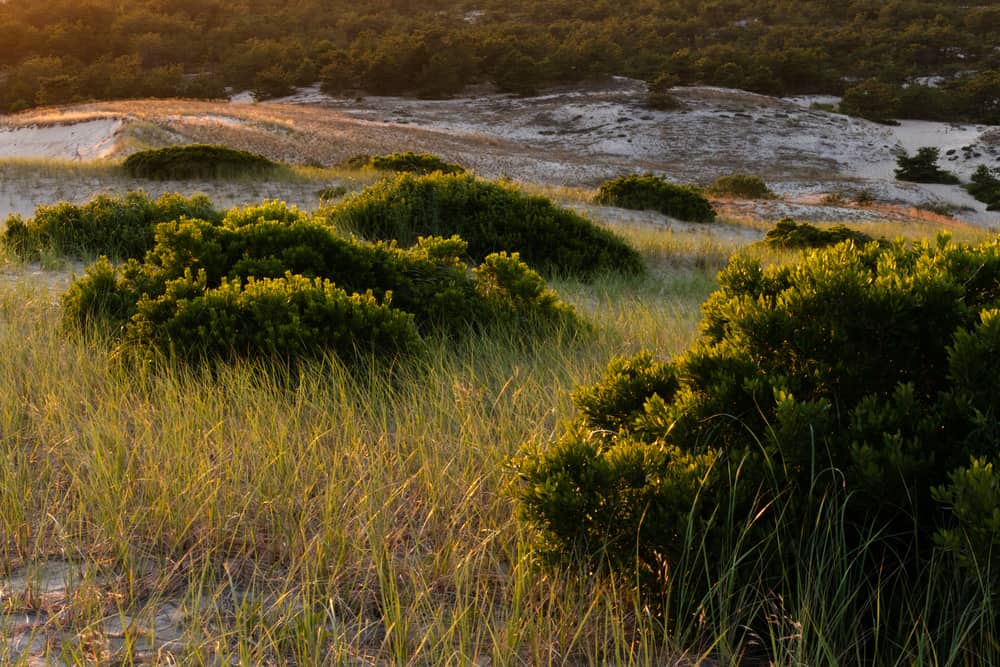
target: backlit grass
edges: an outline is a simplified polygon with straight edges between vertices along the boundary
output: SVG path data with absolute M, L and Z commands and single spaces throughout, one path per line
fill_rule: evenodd
M 508 493 L 511 459 L 523 442 L 554 439 L 571 415 L 570 390 L 597 377 L 611 357 L 645 348 L 667 355 L 682 353 L 697 336 L 698 311 L 727 257 L 748 243 L 711 232 L 680 232 L 636 226 L 622 232 L 643 254 L 651 271 L 644 279 L 605 278 L 590 285 L 558 279 L 553 286 L 597 327 L 592 337 L 536 342 L 501 333 L 454 342 L 434 341 L 416 359 L 390 367 L 376 361 L 351 373 L 333 358 L 309 364 L 291 374 L 254 362 L 203 369 L 144 365 L 105 342 L 68 335 L 60 327 L 57 294 L 31 275 L 0 283 L 0 592 L 0 663 L 28 664 L 19 648 L 29 618 L 44 656 L 82 665 L 96 662 L 178 664 L 675 664 L 736 664 L 752 638 L 778 664 L 867 664 L 874 650 L 900 664 L 945 664 L 968 655 L 969 642 L 997 636 L 988 587 L 968 582 L 960 596 L 939 585 L 956 573 L 936 562 L 923 590 L 899 590 L 889 573 L 871 578 L 864 556 L 843 549 L 835 498 L 803 533 L 814 541 L 800 561 L 789 560 L 785 577 L 812 581 L 807 594 L 792 600 L 753 584 L 755 546 L 735 540 L 731 559 L 716 565 L 717 583 L 708 599 L 689 599 L 690 617 L 659 619 L 630 594 L 630 584 L 580 571 L 551 571 L 540 566 Z M 911 601 L 912 614 L 884 620 L 875 637 L 853 637 L 852 605 L 872 584 Z M 66 594 L 43 595 L 54 570 Z M 974 646 L 985 661 L 999 651 L 988 643 Z M 671 594 L 686 595 L 681 578 Z M 795 255 L 775 253 L 773 261 L 787 261 Z M 4 577 L 27 578 L 19 588 Z M 747 627 L 762 616 L 768 625 Z

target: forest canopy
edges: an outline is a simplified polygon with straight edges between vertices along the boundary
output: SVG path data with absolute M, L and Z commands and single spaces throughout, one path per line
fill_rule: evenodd
M 1000 6 L 991 0 L 857 0 L 834 4 L 818 0 L 631 0 L 585 3 L 556 0 L 458 2 L 454 0 L 377 0 L 361 3 L 338 0 L 137 0 L 126 4 L 115 0 L 11 0 L 0 5 L 0 110 L 9 112 L 34 106 L 106 98 L 149 96 L 214 97 L 231 90 L 251 90 L 259 100 L 284 95 L 297 86 L 320 82 L 328 92 L 449 96 L 474 83 L 491 83 L 508 92 L 529 94 L 543 86 L 617 74 L 649 80 L 668 74 L 680 84 L 702 83 L 736 87 L 768 94 L 839 93 L 872 79 L 910 93 L 892 101 L 898 114 L 1000 122 Z M 921 77 L 944 77 L 945 92 L 919 84 Z

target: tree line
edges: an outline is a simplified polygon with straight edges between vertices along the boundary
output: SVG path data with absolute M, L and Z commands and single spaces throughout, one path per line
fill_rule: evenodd
M 856 0 L 832 4 L 817 0 L 629 0 L 582 3 L 565 0 L 425 0 L 375 0 L 359 4 L 340 0 L 137 0 L 126 4 L 115 0 L 11 0 L 0 5 L 0 109 L 10 112 L 35 106 L 98 99 L 144 96 L 216 97 L 228 90 L 251 90 L 259 100 L 281 96 L 298 86 L 320 82 L 329 93 L 401 94 L 445 98 L 472 83 L 492 83 L 505 92 L 529 94 L 546 85 L 578 82 L 609 75 L 736 87 L 767 94 L 842 93 L 861 86 L 886 88 L 892 112 L 917 118 L 928 112 L 951 119 L 997 121 L 1000 93 L 1000 7 L 990 0 Z M 937 104 L 907 103 L 905 91 L 921 77 L 942 77 L 960 92 L 948 91 Z

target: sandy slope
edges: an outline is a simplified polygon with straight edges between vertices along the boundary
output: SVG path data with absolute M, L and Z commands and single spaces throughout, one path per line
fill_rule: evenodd
M 645 108 L 643 83 L 619 78 L 593 87 L 556 90 L 530 99 L 494 94 L 438 101 L 389 97 L 331 98 L 308 88 L 289 98 L 261 104 L 168 100 L 109 102 L 35 111 L 0 119 L 0 156 L 60 157 L 69 160 L 120 155 L 141 146 L 191 142 L 223 143 L 294 163 L 332 165 L 355 155 L 407 150 L 430 151 L 465 164 L 485 177 L 507 177 L 535 183 L 592 187 L 610 176 L 636 172 L 656 172 L 676 181 L 707 183 L 722 174 L 745 171 L 761 175 L 784 197 L 791 213 L 806 206 L 803 217 L 869 219 L 869 213 L 855 208 L 813 210 L 822 193 L 838 193 L 848 197 L 866 190 L 881 201 L 906 207 L 933 201 L 970 207 L 958 217 L 979 224 L 995 224 L 998 217 L 957 187 L 899 183 L 892 174 L 898 152 L 928 145 L 940 147 L 946 166 L 965 178 L 980 164 L 1000 167 L 1000 128 L 906 121 L 894 128 L 808 108 L 811 98 L 779 99 L 719 88 L 686 88 L 676 90 L 684 108 L 666 113 Z

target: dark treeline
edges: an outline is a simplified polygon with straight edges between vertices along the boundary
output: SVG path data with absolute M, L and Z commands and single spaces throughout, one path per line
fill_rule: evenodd
M 145 96 L 221 96 L 226 88 L 249 89 L 260 99 L 285 95 L 296 86 L 320 82 L 328 92 L 448 96 L 473 83 L 492 82 L 505 91 L 528 94 L 544 85 L 576 82 L 612 74 L 684 84 L 703 83 L 736 87 L 771 94 L 851 92 L 857 114 L 927 116 L 1000 122 L 1000 7 L 992 0 L 857 0 L 833 3 L 822 0 L 636 0 L 582 2 L 566 0 L 287 0 L 11 0 L 0 6 L 0 110 L 12 111 L 34 106 L 92 99 Z M 952 81 L 943 93 L 921 86 L 919 96 L 905 86 L 924 76 L 942 76 Z

